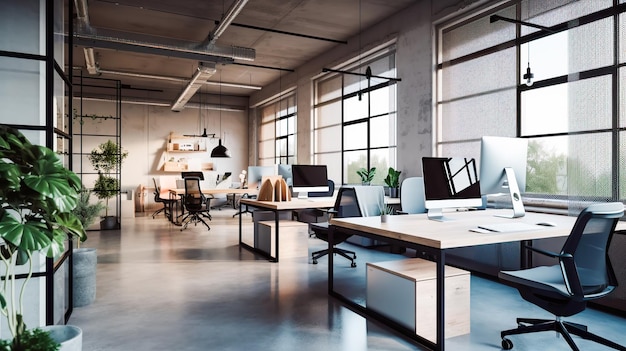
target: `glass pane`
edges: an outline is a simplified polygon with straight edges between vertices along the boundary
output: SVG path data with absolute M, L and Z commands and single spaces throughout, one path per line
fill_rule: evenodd
M 395 110 L 395 91 L 394 86 L 389 86 L 370 92 L 370 99 L 371 103 L 370 110 L 370 115 L 373 116 L 379 115 L 391 112 Z
M 64 20 L 66 12 L 66 8 L 64 5 L 64 0 L 54 0 L 54 4 L 53 8 L 54 12 L 54 31 L 53 35 L 54 45 L 54 59 L 64 72 L 66 72 L 65 61 L 64 57 L 65 49 L 64 51 L 65 46 L 69 41 L 69 36 L 65 36 L 66 31 L 64 27 Z
M 620 176 L 619 185 L 619 192 L 620 190 L 619 197 L 620 201 L 624 201 L 626 198 L 626 151 L 625 153 L 626 147 L 626 132 L 620 132 L 620 136 L 619 138 L 620 142 L 620 146 L 619 148 L 620 152 L 619 159 L 619 172 Z
M 54 73 L 54 85 L 53 108 L 52 112 L 53 114 L 54 127 L 69 133 L 69 127 L 66 122 L 66 117 L 65 104 L 66 100 L 65 87 L 66 89 L 65 82 L 59 75 L 55 70 Z
M 600 77 L 551 86 L 545 88 L 529 90 L 522 93 L 522 113 L 521 117 L 522 127 L 521 131 L 522 135 L 542 135 L 547 134 L 590 130 L 607 128 L 611 128 L 611 76 L 606 76 Z
M 334 126 L 315 130 L 314 135 L 315 153 L 335 151 L 341 151 L 341 136 L 342 126 Z
M 439 124 L 441 129 L 441 141 L 454 141 L 480 138 L 484 135 L 516 136 L 516 108 L 515 104 L 516 96 L 516 89 L 512 89 L 514 88 L 485 95 L 480 95 L 445 103 L 440 105 L 442 119 Z
M 526 0 L 522 2 L 521 16 L 523 20 L 548 27 L 565 22 L 612 6 L 612 0 L 591 0 L 583 1 L 561 0 L 542 1 L 532 0 Z M 538 31 L 538 29 L 526 26 L 522 26 L 522 35 Z
M 384 146 L 396 146 L 396 121 L 395 114 L 392 115 L 388 115 L 377 117 L 370 119 L 370 147 L 374 148 Z
M 294 116 L 287 118 L 287 134 L 292 134 L 296 133 L 296 127 L 295 129 L 296 123 L 296 117 Z
M 45 7 L 46 1 L 30 0 L 9 0 L 0 2 L 0 37 L 0 50 L 10 51 L 23 53 L 45 55 L 45 15 L 46 11 Z M 64 61 L 60 61 L 62 67 Z
M 620 122 L 619 127 L 626 127 L 626 85 L 622 82 L 626 82 L 626 68 L 622 67 L 619 70 L 619 80 L 623 84 L 620 84 L 619 104 L 620 118 Z
M 375 176 L 371 183 L 372 184 L 380 185 L 384 185 L 384 180 L 388 173 L 388 169 L 390 166 L 395 168 L 397 163 L 396 160 L 396 148 L 386 148 L 380 149 L 371 150 L 370 154 L 370 158 L 371 166 L 377 169 Z
M 344 100 L 344 122 L 347 122 L 367 117 L 368 115 L 369 94 L 362 94 L 360 99 L 360 101 L 358 95 Z
M 288 134 L 288 119 L 281 119 L 276 121 L 276 137 L 284 136 Z
M 621 48 L 625 48 L 626 46 L 626 14 L 622 12 L 619 16 L 619 47 Z M 626 61 L 626 50 L 620 50 L 620 53 L 619 62 L 622 63 Z
M 531 42 L 521 46 L 520 61 L 520 81 L 523 81 L 523 76 L 529 63 L 534 76 L 534 80 L 537 81 L 592 69 L 611 65 L 613 60 L 613 21 L 611 17 L 602 20 L 551 35 Z
M 559 137 L 549 137 L 529 139 L 527 162 L 527 176 L 525 193 L 531 193 L 542 194 L 563 195 L 567 194 L 567 157 L 568 149 L 566 136 Z
M 342 169 L 344 170 L 344 174 L 343 178 L 346 184 L 361 184 L 361 178 L 356 172 L 358 169 L 367 167 L 367 152 L 363 150 L 361 151 L 354 151 L 344 152 L 344 163 Z
M 345 126 L 343 130 L 344 134 L 344 150 L 350 150 L 367 148 L 367 138 L 368 140 L 367 131 L 367 122 L 346 126 Z
M 287 140 L 285 139 L 277 139 L 276 142 L 276 155 L 277 157 L 282 156 L 286 156 L 287 154 Z
M 45 93 L 44 63 L 39 61 L 28 60 L 4 57 L 0 57 L 0 106 L 2 106 L 0 114 L 0 123 L 6 123 L 32 125 L 40 126 L 45 124 L 45 100 L 43 97 Z
M 495 92 L 501 89 L 512 88 L 516 86 L 516 52 L 515 48 L 511 48 L 484 56 L 456 65 L 444 68 L 442 72 L 442 85 L 446 88 L 441 89 L 440 96 L 442 100 L 450 100 L 477 94 L 491 92 Z M 497 66 L 497 74 L 493 73 Z
M 336 76 L 326 79 L 317 82 L 316 87 L 316 104 L 334 99 L 340 98 L 341 96 L 342 90 L 341 86 L 342 80 L 340 75 L 336 75 Z
M 287 156 L 295 155 L 296 153 L 296 145 L 295 140 L 296 142 L 296 137 L 293 135 L 289 135 L 287 139 L 287 149 L 288 151 Z
M 327 174 L 328 178 L 334 181 L 337 187 L 342 181 L 342 177 L 341 152 L 333 152 L 335 153 L 330 153 L 316 154 L 314 160 L 315 164 L 320 165 L 327 165 Z
M 340 124 L 341 122 L 341 100 L 333 103 L 321 106 L 315 109 L 316 114 L 315 117 L 315 128 L 325 127 L 326 126 Z
M 484 16 L 472 22 L 458 26 L 454 26 L 450 29 L 443 30 L 443 43 L 442 57 L 443 61 L 448 61 L 455 58 L 461 57 L 480 50 L 485 49 L 515 38 L 515 25 L 502 21 L 491 23 L 490 16 Z M 494 13 L 507 18 L 515 18 L 515 6 L 511 6 Z

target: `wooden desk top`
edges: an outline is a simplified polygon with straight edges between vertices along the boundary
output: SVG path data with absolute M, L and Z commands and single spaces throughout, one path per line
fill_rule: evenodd
M 316 198 L 302 199 L 294 198 L 290 201 L 273 202 L 271 201 L 261 201 L 253 199 L 241 199 L 239 203 L 252 206 L 259 208 L 275 210 L 296 210 L 301 209 L 324 208 L 330 208 L 334 206 L 335 201 L 335 197 L 314 197 Z
M 510 214 L 512 210 L 508 210 L 494 210 L 455 212 L 445 212 L 444 215 L 451 220 L 443 222 L 429 220 L 426 214 L 400 215 L 389 216 L 386 223 L 381 223 L 380 216 L 347 218 L 332 218 L 329 224 L 337 226 L 375 234 L 404 241 L 441 249 L 526 240 L 568 236 L 576 220 L 577 217 L 529 212 L 523 217 L 514 219 L 495 217 L 494 214 Z M 484 225 L 500 223 L 510 223 L 515 221 L 530 224 L 535 224 L 541 222 L 552 222 L 557 225 L 553 227 L 537 226 L 537 230 L 510 232 L 501 232 L 479 233 L 469 231 L 469 229 Z M 626 229 L 626 222 L 619 221 L 617 226 L 618 230 Z
M 206 195 L 211 194 L 251 194 L 253 195 L 257 193 L 257 190 L 250 189 L 234 188 L 218 188 L 220 189 L 212 188 L 207 189 L 202 189 L 202 193 Z M 169 189 L 169 192 L 174 195 L 182 195 L 186 192 L 184 188 L 178 188 L 176 189 Z

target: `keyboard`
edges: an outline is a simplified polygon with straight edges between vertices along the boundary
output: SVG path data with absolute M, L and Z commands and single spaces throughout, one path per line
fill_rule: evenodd
M 522 222 L 514 222 L 512 223 L 502 223 L 479 225 L 478 228 L 483 229 L 494 232 L 510 232 L 525 231 L 541 229 L 545 229 L 547 227 L 533 224 L 530 224 Z

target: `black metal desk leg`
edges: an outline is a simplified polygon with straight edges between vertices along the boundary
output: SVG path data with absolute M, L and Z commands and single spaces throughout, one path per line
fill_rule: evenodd
M 332 251 L 333 247 L 332 243 L 334 242 L 334 226 L 329 225 L 328 236 L 328 248 L 329 252 L 328 257 L 328 291 L 331 296 L 334 292 L 334 272 L 333 267 L 334 269 L 333 257 L 334 255 Z
M 241 247 L 242 241 L 242 217 L 240 214 L 239 219 L 239 244 Z
M 445 348 L 445 251 L 439 251 L 438 259 L 436 261 L 436 267 L 437 273 L 436 277 L 437 281 L 437 335 L 436 342 L 437 350 L 443 351 Z
M 275 258 L 269 260 L 272 262 L 278 262 L 279 260 L 279 211 L 275 209 L 274 213 L 275 219 L 275 252 L 276 250 Z M 271 257 L 271 248 L 269 254 Z

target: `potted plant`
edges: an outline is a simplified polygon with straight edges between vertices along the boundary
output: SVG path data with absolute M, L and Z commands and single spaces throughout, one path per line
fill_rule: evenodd
M 6 350 L 36 350 L 31 343 L 46 343 L 54 351 L 54 346 L 42 335 L 48 335 L 47 330 L 42 333 L 34 330 L 27 330 L 23 314 L 26 287 L 33 273 L 35 256 L 54 258 L 63 252 L 65 240 L 70 236 L 78 238 L 83 242 L 86 238 L 85 232 L 81 223 L 72 211 L 76 206 L 81 183 L 77 175 L 66 169 L 53 151 L 45 147 L 31 144 L 19 131 L 5 126 L 0 126 L 0 238 L 4 241 L 0 247 L 0 259 L 4 267 L 4 280 L 0 287 L 0 311 L 5 316 L 8 328 L 12 336 L 12 340 L 3 342 Z M 16 281 L 16 266 L 27 264 L 27 274 L 23 281 Z
M 392 198 L 398 198 L 399 194 L 399 179 L 401 172 L 396 170 L 392 167 L 389 167 L 387 176 L 384 180 L 385 184 L 389 187 L 389 196 Z
M 355 172 L 360 176 L 362 184 L 363 185 L 370 185 L 370 183 L 373 179 L 375 175 L 376 171 L 376 167 L 373 167 L 368 170 L 365 168 L 361 168 Z
M 73 252 L 73 307 L 82 307 L 90 304 L 96 299 L 96 280 L 97 258 L 97 250 L 94 248 L 80 248 L 80 240 Z M 76 207 L 73 212 L 80 221 L 85 229 L 91 225 L 105 207 L 101 201 L 92 204 L 90 200 L 91 191 L 83 187 L 79 194 L 79 200 Z
M 120 184 L 118 178 L 112 176 L 113 170 L 120 166 L 129 153 L 122 150 L 121 147 L 110 140 L 101 144 L 87 156 L 94 168 L 98 173 L 98 178 L 94 185 L 93 192 L 99 200 L 105 200 L 105 215 L 101 222 L 101 229 L 114 229 L 118 228 L 118 224 L 117 217 L 108 215 L 109 204 L 108 203 L 109 199 L 120 193 Z
M 391 206 L 387 205 L 384 205 L 380 207 L 381 222 L 383 223 L 387 222 L 388 216 L 392 215 L 394 212 L 393 208 Z

